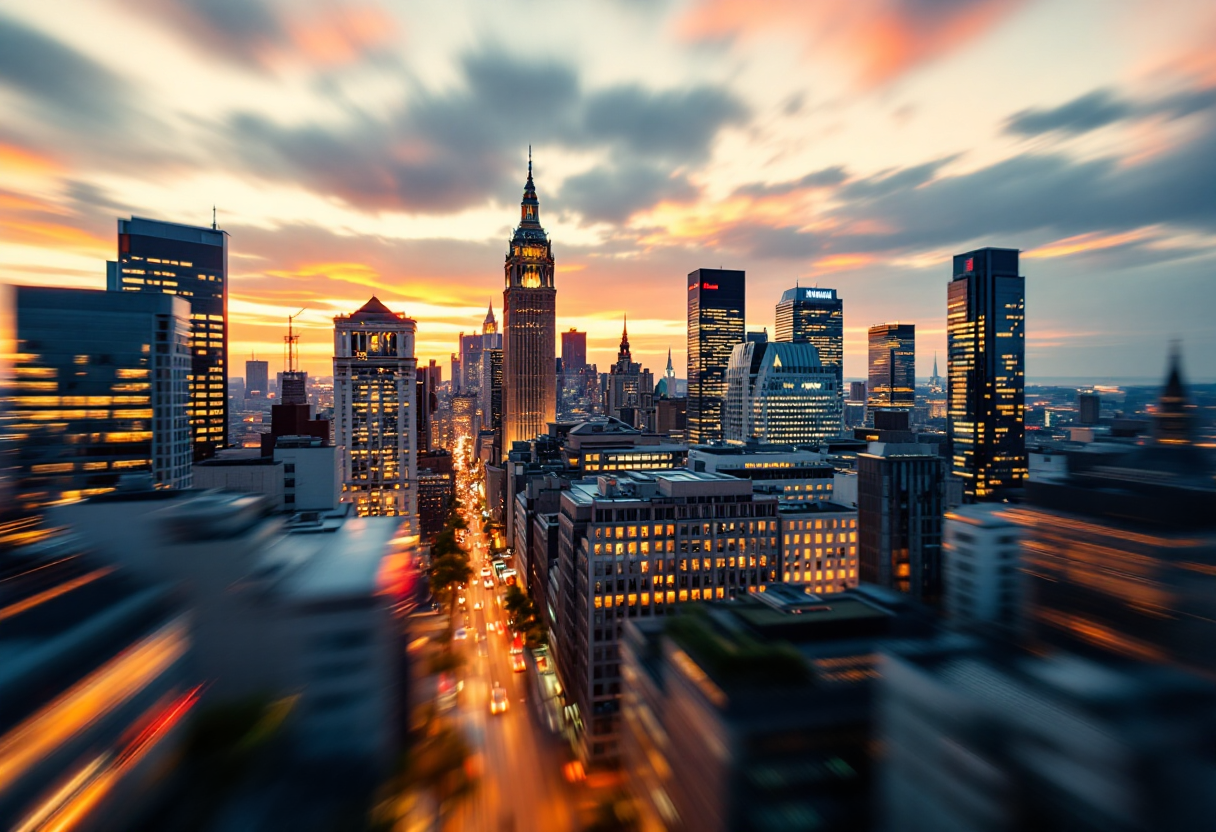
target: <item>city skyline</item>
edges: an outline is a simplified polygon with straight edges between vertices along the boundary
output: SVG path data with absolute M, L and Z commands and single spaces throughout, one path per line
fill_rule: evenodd
M 1216 19 L 1201 3 L 1174 3 L 1175 14 L 1153 15 L 1145 4 L 983 2 L 913 14 L 910 3 L 862 3 L 827 28 L 822 11 L 784 7 L 748 17 L 728 0 L 549 11 L 536 38 L 524 49 L 499 36 L 518 9 L 468 5 L 449 13 L 478 24 L 437 26 L 429 11 L 374 4 L 305 7 L 289 17 L 284 4 L 253 2 L 227 18 L 198 4 L 119 0 L 103 3 L 8 3 L 0 18 L 0 94 L 11 117 L 0 132 L 1 202 L 0 280 L 102 289 L 115 217 L 136 215 L 209 226 L 212 204 L 231 239 L 231 355 L 278 355 L 283 318 L 300 309 L 302 367 L 326 375 L 329 320 L 375 293 L 420 322 L 418 357 L 443 360 L 496 293 L 498 263 L 528 143 L 535 145 L 563 292 L 556 324 L 588 331 L 589 360 L 606 367 L 616 350 L 621 314 L 631 316 L 633 352 L 645 367 L 663 366 L 668 347 L 683 367 L 680 277 L 702 266 L 743 269 L 749 273 L 749 329 L 772 328 L 772 306 L 791 283 L 832 285 L 846 301 L 845 378 L 865 377 L 866 327 L 876 319 L 915 322 L 921 367 L 945 347 L 942 270 L 952 252 L 993 244 L 1021 249 L 1033 324 L 1027 334 L 1027 377 L 1154 378 L 1173 335 L 1195 356 L 1211 353 L 1211 200 L 1203 197 L 1216 121 L 1216 66 L 1207 51 Z M 527 87 L 529 104 L 492 107 L 498 93 Z M 1211 381 L 1212 370 L 1199 365 L 1193 380 Z M 1035 67 L 1016 60 L 1033 48 Z

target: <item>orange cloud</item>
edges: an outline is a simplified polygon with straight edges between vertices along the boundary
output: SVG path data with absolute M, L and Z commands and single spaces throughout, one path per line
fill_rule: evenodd
M 1048 259 L 1110 248 L 1145 239 L 1151 235 L 1150 229 L 1139 229 L 1118 234 L 1103 234 L 1095 232 L 1069 237 L 1023 253 L 1022 257 Z
M 302 56 L 314 63 L 324 65 L 338 65 L 352 62 L 369 50 L 391 43 L 397 38 L 398 30 L 395 20 L 384 10 L 375 6 L 340 6 L 325 10 L 309 18 L 292 18 L 285 23 L 292 42 Z
M 867 87 L 879 85 L 983 35 L 1026 0 L 976 0 L 964 3 L 924 4 L 898 0 L 853 0 L 833 3 L 802 0 L 766 0 L 762 4 L 740 0 L 703 0 L 677 22 L 677 32 L 688 39 L 720 39 L 741 33 L 746 36 L 770 31 L 798 33 L 808 49 L 823 50 L 857 67 L 858 82 Z
M 812 262 L 812 274 L 825 274 L 856 269 L 870 264 L 876 261 L 875 257 L 867 254 L 853 253 L 832 255 Z
M 6 175 L 19 174 L 29 174 L 42 175 L 56 173 L 61 169 L 60 164 L 50 157 L 26 148 L 10 144 L 0 143 L 0 168 Z

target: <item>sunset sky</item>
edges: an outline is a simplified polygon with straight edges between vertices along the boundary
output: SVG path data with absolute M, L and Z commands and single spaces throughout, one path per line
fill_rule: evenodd
M 209 225 L 213 203 L 230 240 L 230 354 L 234 376 L 254 349 L 278 370 L 286 316 L 305 306 L 301 350 L 306 370 L 328 376 L 334 314 L 353 311 L 372 294 L 418 321 L 418 357 L 447 360 L 461 332 L 477 328 L 490 301 L 501 319 L 503 261 L 533 145 L 541 218 L 555 245 L 559 329 L 583 328 L 602 371 L 613 360 L 625 313 L 635 356 L 658 374 L 671 346 L 679 375 L 684 376 L 686 273 L 701 266 L 746 269 L 749 327 L 773 329 L 774 304 L 795 281 L 838 289 L 845 302 L 846 377 L 864 374 L 866 327 L 893 319 L 917 324 L 918 376 L 928 376 L 936 350 L 944 366 L 944 318 L 950 254 L 985 245 L 1021 248 L 1027 285 L 1028 377 L 1160 377 L 1171 338 L 1181 338 L 1190 377 L 1216 379 L 1216 4 L 1208 0 L 677 0 L 430 2 L 271 0 L 0 0 L 0 281 L 104 288 L 104 260 L 115 258 L 116 218 L 130 214 Z

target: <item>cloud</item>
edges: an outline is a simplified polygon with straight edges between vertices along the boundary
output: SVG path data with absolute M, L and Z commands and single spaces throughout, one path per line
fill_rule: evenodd
M 1163 97 L 1150 101 L 1135 101 L 1120 97 L 1111 89 L 1098 89 L 1053 108 L 1030 108 L 1016 113 L 1007 120 L 1005 127 L 1007 133 L 1024 136 L 1037 136 L 1055 132 L 1074 135 L 1081 135 L 1122 121 L 1160 116 L 1167 118 L 1179 118 L 1201 112 L 1216 106 L 1216 89 L 1200 89 Z
M 677 170 L 704 158 L 720 130 L 741 120 L 748 111 L 738 99 L 722 89 L 705 85 L 684 89 L 651 91 L 631 86 L 585 91 L 576 68 L 566 63 L 521 60 L 498 50 L 464 56 L 459 86 L 445 92 L 420 91 L 409 100 L 378 116 L 358 115 L 342 128 L 312 124 L 285 127 L 255 113 L 236 114 L 222 127 L 234 155 L 259 176 L 304 184 L 360 209 L 450 213 L 494 198 L 515 199 L 522 181 L 521 159 L 524 146 L 535 143 L 628 156 L 630 172 L 622 175 L 639 189 L 630 194 L 624 188 L 610 187 L 611 197 L 601 206 L 594 205 L 585 186 L 605 174 L 590 172 L 570 184 L 569 192 L 594 218 L 621 217 L 648 204 L 638 195 L 649 194 L 653 200 L 688 197 L 691 186 Z
M 287 8 L 262 0 L 119 0 L 143 17 L 157 21 L 190 46 L 209 58 L 217 57 L 246 68 L 262 71 L 290 62 L 327 66 L 349 63 L 379 50 L 395 40 L 399 34 L 394 18 L 379 5 L 350 2 L 340 3 L 296 2 Z
M 790 34 L 803 41 L 809 53 L 827 52 L 856 67 L 857 80 L 864 86 L 873 86 L 888 82 L 915 68 L 940 57 L 982 36 L 1025 4 L 1026 0 L 852 0 L 848 3 L 808 2 L 804 0 L 767 0 L 761 4 L 744 0 L 701 0 L 693 5 L 677 23 L 677 32 L 694 41 L 715 42 L 770 32 Z
M 131 90 L 126 81 L 94 61 L 58 41 L 22 24 L 0 15 L 0 86 L 6 86 L 23 95 L 26 104 L 61 126 L 85 129 L 113 129 L 125 121 L 131 111 Z
M 700 192 L 682 175 L 671 176 L 655 166 L 639 165 L 622 168 L 599 168 L 571 177 L 564 182 L 555 200 L 564 209 L 580 214 L 586 222 L 623 223 L 636 212 L 664 201 L 688 202 L 696 198 Z
M 758 198 L 782 196 L 799 191 L 834 187 L 844 183 L 849 178 L 844 166 L 832 166 L 809 173 L 798 179 L 772 184 L 754 183 L 742 186 L 735 190 L 734 195 Z

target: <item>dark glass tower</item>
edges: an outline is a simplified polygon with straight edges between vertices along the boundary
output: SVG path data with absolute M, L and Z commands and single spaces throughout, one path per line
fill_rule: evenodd
M 691 445 L 722 439 L 722 411 L 727 383 L 727 370 L 733 347 L 745 341 L 745 271 L 700 269 L 688 274 L 687 360 L 688 364 L 688 440 Z
M 822 367 L 834 369 L 837 377 L 838 405 L 838 424 L 843 410 L 844 393 L 843 374 L 844 339 L 843 316 L 843 302 L 834 289 L 795 287 L 784 292 L 776 308 L 776 342 L 809 342 L 817 348 Z
M 915 330 L 912 324 L 887 323 L 874 326 L 869 329 L 868 407 L 889 409 L 912 410 L 915 404 Z
M 505 261 L 503 357 L 502 453 L 509 453 L 514 441 L 529 440 L 547 431 L 547 423 L 556 419 L 556 353 L 554 262 L 551 243 L 539 221 L 539 204 L 532 176 L 531 159 L 521 206 L 521 220 L 513 236 Z
M 1018 274 L 1018 250 L 985 248 L 953 257 L 953 278 L 948 289 L 948 407 L 949 435 L 952 447 L 952 472 L 963 479 L 964 499 L 969 502 L 999 499 L 1003 490 L 1021 486 L 1027 476 L 1024 423 L 1025 278 Z
M 219 229 L 184 225 L 136 217 L 118 220 L 118 261 L 107 264 L 107 288 L 111 291 L 149 292 L 178 295 L 191 303 L 191 353 L 189 418 L 193 437 L 195 461 L 209 458 L 227 444 L 228 388 L 227 346 L 227 233 Z

